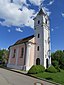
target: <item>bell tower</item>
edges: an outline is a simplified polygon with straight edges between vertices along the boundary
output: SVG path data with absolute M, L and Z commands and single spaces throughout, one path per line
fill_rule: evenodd
M 37 65 L 42 65 L 46 68 L 50 66 L 51 65 L 51 61 L 50 50 L 50 31 L 49 18 L 46 13 L 41 9 L 43 8 L 41 8 L 38 13 L 36 17 L 34 18 L 34 22 L 35 36 L 35 43 L 36 41 L 35 50 L 35 57 L 34 64 Z

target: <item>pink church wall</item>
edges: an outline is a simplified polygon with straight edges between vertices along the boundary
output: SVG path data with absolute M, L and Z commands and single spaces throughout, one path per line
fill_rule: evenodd
M 20 66 L 24 66 L 24 60 L 26 56 L 25 55 L 25 50 L 26 52 L 25 48 L 25 44 L 23 44 L 25 43 L 21 44 L 10 47 L 10 57 L 9 55 L 10 60 L 10 64 Z M 31 44 L 30 50 L 29 53 L 30 51 L 30 55 L 29 58 L 30 56 L 29 61 L 29 66 L 30 68 L 33 64 L 34 66 L 34 50 L 35 44 L 34 39 L 33 37 L 30 41 L 29 39 L 29 43 L 26 44 L 32 43 Z M 24 48 L 23 57 L 21 56 L 22 54 L 21 55 L 22 51 L 22 48 Z M 14 53 L 14 49 L 16 49 L 15 56 L 16 57 L 13 57 Z M 28 48 L 28 47 L 27 46 L 27 48 Z M 26 62 L 25 61 L 25 63 L 26 63 Z
M 24 61 L 25 49 L 25 45 L 23 43 L 20 47 L 19 45 L 19 49 L 18 60 L 18 64 L 16 65 L 24 65 Z M 23 58 L 22 56 L 21 56 L 22 48 L 24 48 Z
M 11 57 L 11 59 L 10 59 L 10 64 L 16 64 L 16 57 L 19 57 L 17 58 L 18 60 L 17 60 L 17 65 L 24 65 L 25 45 L 24 44 L 18 45 L 17 46 L 13 46 L 11 50 L 12 50 L 12 52 L 11 55 L 9 57 Z M 22 48 L 24 48 L 24 53 L 23 53 L 23 57 L 21 56 Z M 14 49 L 16 49 L 15 57 L 12 56 L 14 55 Z M 17 49 L 19 48 L 19 51 L 17 55 L 17 52 L 18 50 Z M 10 51 L 11 52 L 11 51 Z M 17 56 L 18 55 L 18 56 Z
M 14 49 L 16 49 L 16 47 L 12 47 L 11 51 L 12 50 L 11 56 L 10 54 L 11 59 L 10 60 L 10 64 L 16 64 L 16 57 L 13 58 L 14 53 Z
M 16 62 L 16 58 L 11 58 L 10 63 L 11 64 L 15 64 Z

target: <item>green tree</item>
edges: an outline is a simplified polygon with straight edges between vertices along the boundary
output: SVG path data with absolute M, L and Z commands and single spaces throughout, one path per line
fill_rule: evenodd
M 57 60 L 53 60 L 52 63 L 53 66 L 58 67 L 59 66 L 59 62 Z
M 4 49 L 3 52 L 3 57 L 2 55 L 3 59 L 3 63 L 7 63 L 8 59 L 8 50 Z
M 1 59 L 3 63 L 7 63 L 8 59 L 8 51 L 9 50 L 3 49 L 1 50 L 0 51 L 0 61 Z
M 0 60 L 2 60 L 3 50 L 0 50 Z
M 55 51 L 57 52 L 51 53 L 52 65 L 56 66 L 57 68 L 57 66 L 64 69 L 64 51 L 59 50 Z
M 51 57 L 52 61 L 56 59 L 55 58 L 54 53 L 55 55 L 54 51 L 52 54 L 51 52 Z
M 60 68 L 64 69 L 64 56 L 62 57 L 61 58 L 59 64 L 60 64 Z

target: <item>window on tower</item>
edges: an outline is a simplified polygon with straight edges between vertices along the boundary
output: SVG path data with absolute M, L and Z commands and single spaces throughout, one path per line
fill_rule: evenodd
M 38 34 L 38 38 L 40 38 L 40 34 Z
M 40 24 L 40 20 L 38 20 L 38 24 Z
M 39 45 L 37 48 L 37 51 L 39 51 Z
M 47 23 L 47 18 L 45 21 L 46 25 Z

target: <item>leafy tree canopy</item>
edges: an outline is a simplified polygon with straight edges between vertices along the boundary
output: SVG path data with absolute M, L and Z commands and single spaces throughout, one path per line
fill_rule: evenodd
M 0 50 L 0 60 L 4 61 L 4 62 L 8 60 L 8 50 L 4 49 Z
M 63 68 L 64 70 L 64 51 L 58 50 L 55 52 L 51 53 L 52 65 L 54 65 L 55 67 L 55 65 L 61 67 L 59 68 Z M 56 65 L 56 64 L 57 64 L 58 65 Z

